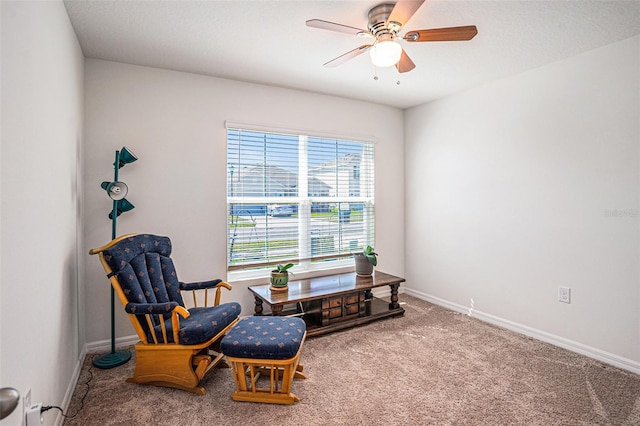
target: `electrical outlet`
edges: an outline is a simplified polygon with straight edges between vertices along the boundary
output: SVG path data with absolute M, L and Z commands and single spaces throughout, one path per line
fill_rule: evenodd
M 571 288 L 561 286 L 560 288 L 559 286 L 559 301 L 565 303 L 570 304 L 571 302 Z
M 26 426 L 38 426 L 42 425 L 42 403 L 38 403 L 28 408 L 27 407 L 25 418 Z

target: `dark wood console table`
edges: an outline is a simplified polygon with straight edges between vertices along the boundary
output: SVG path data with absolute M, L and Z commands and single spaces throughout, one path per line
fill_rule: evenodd
M 358 276 L 354 273 L 339 274 L 294 281 L 289 282 L 287 291 L 270 291 L 270 284 L 248 287 L 255 297 L 255 315 L 263 315 L 263 303 L 267 303 L 273 316 L 292 315 L 302 317 L 307 325 L 307 335 L 314 336 L 366 323 L 383 318 L 402 315 L 405 311 L 398 302 L 398 287 L 406 279 L 377 271 L 368 277 Z M 372 296 L 372 288 L 390 286 L 390 303 Z

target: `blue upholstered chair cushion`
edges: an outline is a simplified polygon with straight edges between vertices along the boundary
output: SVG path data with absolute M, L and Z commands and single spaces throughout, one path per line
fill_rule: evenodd
M 104 258 L 117 276 L 129 302 L 138 303 L 160 303 L 173 301 L 184 307 L 184 303 L 180 292 L 180 284 L 178 280 L 173 262 L 170 257 L 172 246 L 169 237 L 150 235 L 137 235 L 122 241 L 113 247 L 104 251 Z
M 231 329 L 223 339 L 220 346 L 223 354 L 230 357 L 258 359 L 286 359 L 294 357 L 298 351 L 302 343 L 306 329 L 305 323 L 302 319 L 294 317 L 262 316 L 251 316 L 242 319 Z
M 190 316 L 187 318 L 180 318 L 179 344 L 187 345 L 199 344 L 206 341 L 213 337 L 226 327 L 238 317 L 241 311 L 241 305 L 235 302 L 229 302 L 214 307 L 200 308 L 192 308 L 188 309 Z M 172 332 L 173 328 L 170 319 L 165 321 L 165 325 L 169 336 L 172 336 Z M 160 326 L 155 326 L 156 330 L 161 332 Z
M 157 331 L 161 331 L 161 322 L 165 322 L 169 343 L 173 343 L 171 312 L 177 305 L 185 307 L 180 291 L 214 287 L 221 280 L 214 280 L 197 283 L 182 283 L 178 279 L 173 262 L 170 256 L 172 247 L 169 237 L 151 235 L 135 235 L 120 242 L 111 248 L 104 251 L 104 258 L 116 276 L 129 303 L 125 308 L 128 313 L 137 315 L 140 325 L 144 330 L 149 342 L 153 342 L 153 335 L 144 316 L 153 313 L 153 328 Z M 189 345 L 202 343 L 216 335 L 239 316 L 241 309 L 240 304 L 234 302 L 212 307 L 188 309 L 190 314 L 189 318 L 180 318 L 179 343 Z M 159 343 L 163 343 L 161 333 L 154 333 L 160 336 Z

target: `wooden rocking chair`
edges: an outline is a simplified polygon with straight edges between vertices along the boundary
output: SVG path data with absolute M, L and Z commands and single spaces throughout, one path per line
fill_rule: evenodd
M 223 361 L 223 355 L 219 349 L 219 342 L 238 320 L 241 309 L 240 304 L 233 302 L 220 304 L 221 288 L 232 289 L 229 284 L 220 280 L 191 283 L 179 282 L 171 257 L 171 240 L 167 237 L 151 235 L 131 234 L 117 238 L 101 248 L 91 249 L 90 254 L 98 254 L 103 267 L 140 340 L 136 347 L 136 364 L 133 377 L 126 380 L 130 382 L 176 388 L 202 395 L 207 391 L 198 384 L 208 371 Z M 194 307 L 186 309 L 181 291 L 193 292 Z M 204 307 L 197 307 L 196 291 L 204 292 Z M 215 289 L 214 306 L 207 307 L 209 289 Z

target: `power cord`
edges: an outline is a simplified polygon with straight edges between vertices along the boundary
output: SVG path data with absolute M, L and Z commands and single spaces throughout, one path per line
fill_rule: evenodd
M 85 392 L 81 399 L 79 408 L 75 414 L 71 415 L 65 414 L 62 408 L 58 406 L 42 406 L 40 412 L 43 413 L 52 409 L 58 409 L 63 417 L 69 419 L 75 418 L 83 409 L 85 399 L 87 396 L 90 388 L 89 384 L 93 378 L 93 374 L 92 370 L 93 366 L 93 362 L 91 362 L 88 370 L 89 376 L 88 380 L 84 383 L 87 387 Z
M 41 413 L 43 413 L 51 409 L 55 408 L 59 410 L 60 410 L 63 417 L 68 418 L 68 416 L 64 414 L 64 413 L 61 407 L 57 406 L 42 406 L 40 412 Z

